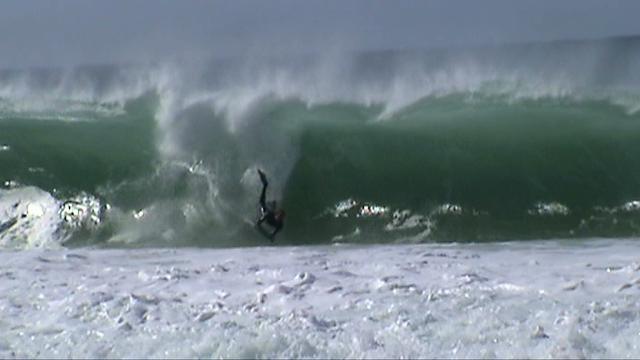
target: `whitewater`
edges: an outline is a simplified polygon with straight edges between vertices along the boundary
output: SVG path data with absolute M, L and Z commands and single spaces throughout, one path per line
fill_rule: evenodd
M 73 250 L 2 252 L 0 269 L 1 285 L 0 357 L 7 358 L 348 358 L 568 358 L 634 358 L 640 353 L 639 253 L 636 240 L 602 240 L 580 241 L 558 241 L 479 244 L 454 244 L 276 247 L 206 250 L 197 249 Z
M 208 61 L 0 70 L 0 358 L 221 357 L 225 358 L 546 357 L 639 357 L 640 331 L 638 319 L 640 204 L 640 40 L 636 36 L 595 40 L 524 44 L 470 49 L 341 53 L 287 57 L 218 58 Z M 271 180 L 267 198 L 278 200 L 287 211 L 285 227 L 273 244 L 254 229 L 260 185 L 256 170 L 263 169 Z

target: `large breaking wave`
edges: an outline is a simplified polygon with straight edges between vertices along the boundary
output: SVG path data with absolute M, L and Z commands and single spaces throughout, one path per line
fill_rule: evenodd
M 471 241 L 562 237 L 627 236 L 640 234 L 640 163 L 640 38 L 620 38 L 595 41 L 521 45 L 484 49 L 419 52 L 387 52 L 280 59 L 234 59 L 200 63 L 0 71 L 0 245 L 15 248 L 39 246 L 239 246 L 265 243 L 253 229 L 259 185 L 254 169 L 261 167 L 271 176 L 270 196 L 280 198 L 288 214 L 286 228 L 277 242 L 291 244 L 340 242 Z

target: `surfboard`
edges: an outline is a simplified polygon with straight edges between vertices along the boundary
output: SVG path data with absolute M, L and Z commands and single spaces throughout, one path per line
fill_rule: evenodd
M 259 219 L 260 215 L 258 215 L 258 217 L 254 220 L 252 220 L 248 218 L 243 218 L 243 221 L 256 232 L 260 234 L 262 236 L 268 239 L 272 242 L 273 242 L 270 232 L 261 225 L 258 225 L 257 222 Z
M 0 233 L 5 232 L 3 231 L 7 230 L 17 223 L 17 218 L 13 217 L 15 218 L 12 218 L 3 223 L 0 223 Z
M 255 227 L 261 235 L 273 242 L 275 240 L 271 237 L 271 233 L 266 230 L 265 228 L 260 225 L 256 225 Z

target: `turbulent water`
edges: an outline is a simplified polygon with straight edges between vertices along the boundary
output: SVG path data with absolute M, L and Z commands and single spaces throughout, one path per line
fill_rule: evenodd
M 239 246 L 265 243 L 250 225 L 256 219 L 259 184 L 255 169 L 264 168 L 271 180 L 268 197 L 280 199 L 288 214 L 284 232 L 277 237 L 280 244 L 378 242 L 482 241 L 568 237 L 624 237 L 640 235 L 640 42 L 640 37 L 592 41 L 518 45 L 473 50 L 407 51 L 301 56 L 295 59 L 259 58 L 142 65 L 92 66 L 75 68 L 7 70 L 0 73 L 0 246 L 4 248 L 75 246 Z
M 206 249 L 119 249 L 109 250 L 73 249 L 0 252 L 0 305 L 3 315 L 0 325 L 0 358 L 254 358 L 357 359 L 374 358 L 639 358 L 638 329 L 640 322 L 638 246 L 635 240 L 621 240 L 537 241 L 504 243 L 387 245 L 363 246 L 356 245 Z

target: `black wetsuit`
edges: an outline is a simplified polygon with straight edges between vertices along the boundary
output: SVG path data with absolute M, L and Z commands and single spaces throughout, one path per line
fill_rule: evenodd
M 260 172 L 263 185 L 260 197 L 259 202 L 261 209 L 261 216 L 257 223 L 259 227 L 265 220 L 270 226 L 274 228 L 273 232 L 269 235 L 272 240 L 278 232 L 282 229 L 283 225 L 283 221 L 276 216 L 275 209 L 269 206 L 266 201 L 266 192 L 268 183 L 264 174 Z

